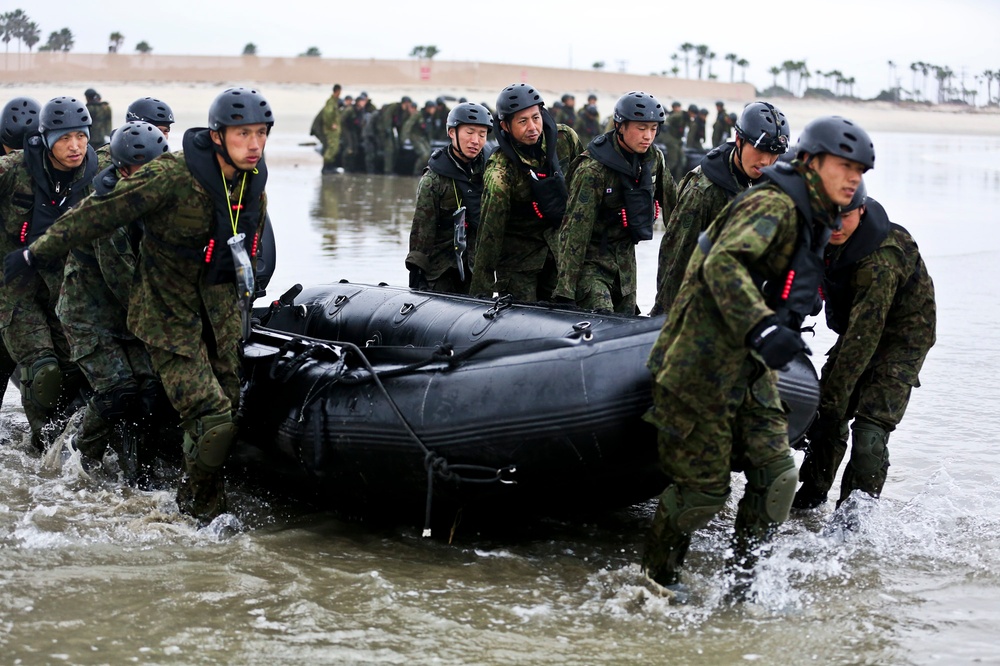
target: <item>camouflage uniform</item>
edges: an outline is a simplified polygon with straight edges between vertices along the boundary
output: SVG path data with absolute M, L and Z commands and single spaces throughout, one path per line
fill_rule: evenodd
M 678 187 L 677 204 L 666 219 L 665 230 L 659 246 L 656 301 L 651 315 L 668 312 L 683 280 L 688 261 L 695 249 L 698 236 L 736 195 L 748 188 L 752 184 L 739 170 L 735 163 L 735 144 L 727 143 L 708 153 L 702 164 L 686 174 Z
M 368 104 L 360 105 L 356 101 L 354 105 L 347 108 L 343 113 L 341 119 L 342 132 L 341 137 L 342 148 L 341 159 L 344 170 L 351 172 L 365 172 L 365 152 L 362 134 L 368 113 Z
M 341 106 L 339 96 L 334 93 L 327 101 L 317 117 L 318 123 L 314 123 L 312 134 L 321 140 L 323 147 L 323 159 L 325 168 L 330 168 L 336 163 L 340 149 L 341 127 Z
M 67 260 L 56 312 L 63 326 L 71 351 L 71 360 L 77 363 L 95 393 L 88 403 L 76 442 L 77 448 L 87 456 L 99 460 L 105 450 L 108 436 L 116 421 L 135 414 L 137 409 L 150 418 L 158 387 L 158 381 L 145 346 L 129 332 L 126 323 L 128 308 L 135 272 L 141 228 L 137 221 L 119 228 L 109 237 L 70 250 Z M 105 170 L 103 178 L 112 178 L 108 186 L 112 187 L 116 177 Z M 128 427 L 135 430 L 140 424 L 132 422 Z
M 623 217 L 626 205 L 621 173 L 598 160 L 591 154 L 597 141 L 612 143 L 615 152 L 633 169 L 631 176 L 638 183 L 642 172 L 649 170 L 652 174 L 653 216 L 661 212 L 666 216 L 677 201 L 672 179 L 666 174 L 662 152 L 652 147 L 643 155 L 628 154 L 623 150 L 613 131 L 598 139 L 574 162 L 565 217 L 559 231 L 557 259 L 558 277 L 553 297 L 573 300 L 581 309 L 610 310 L 629 315 L 636 314 L 636 267 L 635 240 L 628 225 L 630 216 Z
M 658 427 L 660 456 L 664 471 L 673 481 L 660 497 L 642 559 L 645 572 L 663 585 L 675 583 L 693 532 L 705 525 L 724 505 L 730 493 L 730 471 L 743 471 L 748 479 L 745 493 L 739 504 L 734 535 L 734 561 L 745 568 L 753 562 L 752 550 L 785 520 L 796 483 L 795 468 L 787 438 L 787 422 L 777 391 L 777 373 L 767 368 L 747 346 L 747 334 L 776 311 L 757 286 L 759 280 L 783 283 L 805 223 L 792 198 L 775 184 L 758 187 L 732 202 L 706 231 L 712 245 L 706 254 L 699 250 L 689 264 L 688 273 L 662 331 L 651 352 L 648 365 L 654 376 L 654 405 L 646 418 Z M 795 161 L 796 172 L 803 181 L 814 225 L 833 228 L 838 208 L 827 196 L 818 175 Z M 788 502 L 773 502 L 776 494 Z
M 717 147 L 727 140 L 730 133 L 731 125 L 729 121 L 729 117 L 723 105 L 717 105 L 717 117 L 713 124 L 712 147 Z
M 112 130 L 112 111 L 110 105 L 104 101 L 93 103 L 87 103 L 86 106 L 92 120 L 90 128 L 90 145 L 96 149 L 106 144 Z
M 554 224 L 541 219 L 532 211 L 533 193 L 529 175 L 524 166 L 543 173 L 548 170 L 545 162 L 546 141 L 544 137 L 531 148 L 515 147 L 522 164 L 516 164 L 501 150 L 496 150 L 488 160 L 484 176 L 484 189 L 474 271 L 470 292 L 474 294 L 511 294 L 516 300 L 525 301 L 550 300 L 556 277 L 554 253 L 556 249 L 559 219 Z M 556 151 L 558 162 L 565 178 L 569 180 L 571 173 L 567 173 L 571 163 L 584 149 L 573 129 L 563 125 L 556 125 Z M 542 115 L 551 118 L 545 110 Z
M 470 259 L 475 253 L 475 241 L 479 224 L 484 171 L 486 159 L 482 152 L 468 165 L 461 164 L 453 155 L 450 148 L 434 150 L 428 167 L 418 184 L 415 209 L 409 241 L 410 250 L 405 261 L 409 271 L 419 270 L 427 281 L 429 291 L 468 294 L 472 273 Z M 461 279 L 457 266 L 454 238 L 455 230 L 455 211 L 465 206 L 466 248 L 462 258 L 465 280 Z
M 63 279 L 65 256 L 64 252 L 36 262 L 37 272 L 20 278 L 0 288 L 0 330 L 10 355 L 21 367 L 22 403 L 36 446 L 42 446 L 42 428 L 74 399 L 85 381 L 70 358 L 70 350 L 56 312 L 56 305 Z M 72 182 L 59 182 L 61 194 L 57 194 L 47 162 L 49 158 L 41 135 L 26 138 L 24 150 L 0 158 L 0 220 L 4 226 L 0 238 L 0 250 L 4 255 L 23 248 L 72 205 L 81 200 L 92 191 L 92 180 L 99 166 L 103 166 L 93 148 L 88 148 L 85 163 L 69 174 L 63 172 Z M 44 363 L 46 359 L 55 359 L 63 377 L 61 394 L 55 404 L 39 404 L 26 389 L 24 382 L 31 368 Z M 45 173 L 41 181 L 33 173 Z
M 242 325 L 233 282 L 212 280 L 209 276 L 219 262 L 218 253 L 228 252 L 224 243 L 214 249 L 216 260 L 206 262 L 206 244 L 220 234 L 229 235 L 229 229 L 216 229 L 218 208 L 212 194 L 195 175 L 185 153 L 194 153 L 193 159 L 218 167 L 213 150 L 197 138 L 207 136 L 207 130 L 195 129 L 185 133 L 183 153 L 166 153 L 118 184 L 108 196 L 88 198 L 30 246 L 33 253 L 41 259 L 55 257 L 98 238 L 112 235 L 119 226 L 140 217 L 147 222 L 141 243 L 138 276 L 131 292 L 127 322 L 129 330 L 146 344 L 171 404 L 181 417 L 187 451 L 188 441 L 196 442 L 217 422 L 231 423 L 239 401 L 239 349 Z M 194 483 L 208 489 L 207 499 L 196 487 L 192 513 L 205 520 L 225 510 L 221 473 L 205 471 Z M 266 213 L 266 198 L 259 183 L 229 188 L 229 207 L 257 208 L 256 220 L 239 220 L 255 227 L 259 238 Z M 241 192 L 260 190 L 260 200 L 248 202 Z M 258 164 L 258 177 L 266 180 L 266 169 L 262 159 Z M 177 495 L 183 510 L 183 485 Z
M 706 121 L 700 114 L 690 121 L 687 137 L 687 147 L 696 150 L 703 150 L 703 144 L 706 137 Z
M 682 142 L 685 131 L 689 123 L 689 114 L 681 109 L 670 113 L 662 129 L 663 141 L 666 147 L 666 165 L 675 182 L 679 182 L 686 171 L 686 159 Z
M 395 173 L 397 158 L 402 141 L 401 137 L 403 126 L 410 115 L 401 102 L 393 102 L 382 107 L 379 114 L 379 129 L 383 138 L 383 173 L 388 174 Z
M 582 144 L 586 146 L 595 138 L 603 132 L 598 113 L 596 107 L 589 105 L 584 107 L 578 112 L 576 122 L 573 126 Z
M 848 421 L 854 419 L 852 453 L 843 475 L 838 506 L 856 489 L 878 497 L 885 482 L 889 461 L 887 439 L 905 413 L 912 387 L 919 387 L 918 373 L 929 350 L 935 342 L 936 310 L 933 284 L 913 238 L 905 229 L 890 223 L 880 204 L 870 198 L 858 228 L 843 245 L 826 247 L 828 265 L 824 287 L 828 325 L 840 336 L 828 354 L 822 373 L 819 418 L 810 432 L 809 447 L 799 474 L 803 484 L 796 498 L 797 508 L 811 508 L 825 501 L 847 449 Z
M 409 140 L 413 149 L 415 157 L 413 171 L 414 175 L 421 175 L 429 160 L 431 153 L 431 134 L 434 117 L 425 108 L 418 111 L 410 116 L 405 122 L 401 135 L 401 141 Z

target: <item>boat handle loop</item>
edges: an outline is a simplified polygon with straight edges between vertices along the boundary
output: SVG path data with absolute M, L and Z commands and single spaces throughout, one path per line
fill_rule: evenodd
M 513 303 L 513 297 L 509 293 L 498 297 L 490 309 L 483 313 L 484 318 L 493 319 L 503 310 L 512 307 Z

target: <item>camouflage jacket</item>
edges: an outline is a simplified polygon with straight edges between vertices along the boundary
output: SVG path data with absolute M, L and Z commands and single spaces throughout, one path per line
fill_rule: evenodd
M 663 129 L 664 140 L 669 139 L 679 141 L 683 138 L 685 130 L 688 126 L 689 122 L 689 115 L 686 111 L 670 112 L 665 122 Z
M 493 292 L 497 270 L 528 271 L 541 269 L 550 253 L 555 253 L 556 229 L 534 217 L 514 212 L 531 206 L 532 196 L 530 177 L 520 165 L 514 164 L 502 150 L 497 150 L 489 157 L 484 174 L 484 187 L 473 278 L 469 293 L 476 294 Z M 557 125 L 556 151 L 560 167 L 568 183 L 571 176 L 570 164 L 585 149 L 573 129 L 565 125 Z M 542 158 L 530 158 L 519 151 L 522 163 L 534 169 L 543 169 L 545 142 L 542 138 Z
M 211 197 L 191 172 L 182 153 L 166 153 L 121 182 L 106 197 L 91 196 L 64 216 L 31 246 L 32 253 L 41 258 L 58 256 L 73 248 L 114 233 L 116 229 L 138 218 L 145 219 L 145 231 L 140 246 L 139 276 L 131 294 L 128 316 L 128 329 L 149 346 L 187 357 L 194 357 L 200 353 L 205 328 L 210 329 L 219 346 L 238 343 L 240 335 L 240 318 L 234 284 L 208 284 L 205 278 L 210 266 L 205 260 L 205 248 L 215 231 L 215 207 Z M 266 212 L 266 195 L 261 194 L 258 230 L 262 230 Z M 233 188 L 230 201 L 233 206 L 240 205 L 238 188 Z M 224 246 L 215 251 L 228 251 Z
M 610 281 L 618 279 L 623 295 L 634 293 L 636 288 L 636 264 L 635 243 L 628 227 L 623 225 L 620 212 L 625 208 L 624 194 L 619 173 L 592 157 L 589 148 L 573 162 L 566 213 L 559 230 L 557 255 L 558 281 L 553 295 L 574 300 L 583 269 L 594 271 Z M 670 177 L 664 178 L 665 165 L 662 152 L 651 146 L 641 161 L 641 169 L 652 169 L 653 198 L 659 211 L 669 210 L 675 202 L 674 186 Z M 607 136 L 618 154 L 625 155 L 612 132 Z
M 775 313 L 758 287 L 758 281 L 782 280 L 798 246 L 800 222 L 804 218 L 790 197 L 775 184 L 770 183 L 754 189 L 728 205 L 707 230 L 712 244 L 707 254 L 698 250 L 691 260 L 688 273 L 649 358 L 648 365 L 658 384 L 675 395 L 696 413 L 712 419 L 724 416 L 731 391 L 738 386 L 751 352 L 745 343 L 748 333 L 765 318 Z M 816 173 L 795 162 L 797 171 L 805 181 L 814 223 L 832 228 L 836 223 L 838 207 L 829 200 Z M 769 404 L 776 400 L 776 372 L 766 372 L 769 382 L 754 384 L 754 390 L 768 392 L 757 396 L 763 404 Z
M 430 141 L 433 130 L 433 124 L 434 118 L 424 110 L 422 109 L 410 115 L 405 121 L 400 136 L 401 141 L 409 140 L 412 141 L 422 139 L 426 141 Z
M 111 133 L 113 124 L 112 111 L 109 104 L 104 101 L 94 104 L 87 104 L 86 106 L 91 117 L 92 123 L 90 127 L 90 144 L 96 148 L 106 144 Z
M 879 213 L 880 204 L 870 199 L 858 229 L 844 245 L 827 247 L 828 266 L 825 287 L 827 317 L 840 323 L 831 322 L 841 335 L 829 352 L 821 383 L 820 413 L 839 419 L 847 418 L 851 394 L 862 375 L 871 370 L 892 376 L 914 387 L 919 386 L 918 375 L 926 355 L 935 342 L 936 314 L 934 287 L 915 241 L 905 229 L 892 224 L 882 242 L 863 257 L 851 256 L 852 244 L 864 240 L 861 236 L 868 218 Z M 840 283 L 835 289 L 831 282 L 835 280 Z
M 697 238 L 735 196 L 750 186 L 750 181 L 743 177 L 737 177 L 738 170 L 733 161 L 735 157 L 735 144 L 727 143 L 709 152 L 701 164 L 686 174 L 678 186 L 677 204 L 666 219 L 665 230 L 659 249 L 657 280 L 656 313 L 667 312 L 676 296 L 684 277 L 688 262 L 697 245 Z
M 56 218 L 74 203 L 81 200 L 92 191 L 92 175 L 87 179 L 88 163 L 78 167 L 73 174 L 68 196 L 65 191 L 56 195 L 54 183 L 48 182 L 40 185 L 32 176 L 27 162 L 31 159 L 45 161 L 49 157 L 39 134 L 26 139 L 25 149 L 0 158 L 0 252 L 4 255 L 25 247 L 31 236 L 42 231 L 36 218 L 36 188 L 44 188 L 48 218 Z M 53 314 L 62 282 L 66 255 L 65 251 L 37 262 L 37 275 L 20 279 L 0 288 L 0 328 L 7 326 L 17 311 L 36 303 L 45 311 Z M 95 161 L 98 169 L 111 163 L 105 151 L 98 155 L 91 147 L 87 154 L 86 162 Z
M 476 233 L 479 225 L 479 214 L 482 191 L 482 176 L 486 161 L 482 152 L 471 164 L 468 171 L 458 165 L 450 154 L 450 148 L 436 150 L 431 156 L 429 164 L 418 184 L 415 209 L 409 241 L 410 249 L 406 259 L 407 267 L 416 267 L 423 270 L 428 280 L 435 280 L 450 268 L 458 265 L 454 247 L 455 213 L 462 206 L 466 207 L 466 245 L 465 260 L 467 266 L 470 257 L 474 257 Z

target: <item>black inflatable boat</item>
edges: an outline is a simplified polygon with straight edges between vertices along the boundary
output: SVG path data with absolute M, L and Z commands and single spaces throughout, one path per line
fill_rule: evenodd
M 343 283 L 312 288 L 258 313 L 261 319 L 245 348 L 245 389 L 240 440 L 230 460 L 285 490 L 306 495 L 322 507 L 353 515 L 390 512 L 397 519 L 430 521 L 431 513 L 457 507 L 554 514 L 621 507 L 656 496 L 667 483 L 658 468 L 655 429 L 640 418 L 652 403 L 646 359 L 664 318 L 629 317 L 515 303 L 503 298 L 492 301 L 383 286 Z M 818 403 L 818 382 L 813 366 L 804 355 L 782 373 L 780 389 L 790 409 L 790 437 L 797 440 L 809 425 Z

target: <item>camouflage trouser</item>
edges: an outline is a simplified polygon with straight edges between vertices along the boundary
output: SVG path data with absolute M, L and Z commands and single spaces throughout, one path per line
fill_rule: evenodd
M 327 130 L 326 135 L 326 142 L 323 153 L 323 160 L 325 165 L 331 165 L 336 162 L 340 149 L 340 131 Z
M 5 394 L 8 383 L 17 365 L 7 349 L 6 345 L 0 338 L 0 401 Z
M 693 530 L 708 523 L 712 515 L 721 509 L 730 491 L 731 471 L 744 471 L 748 480 L 744 495 L 739 504 L 733 540 L 734 560 L 744 563 L 753 548 L 768 538 L 778 524 L 764 510 L 768 488 L 757 481 L 762 470 L 786 464 L 794 471 L 787 435 L 787 420 L 781 408 L 771 372 L 751 381 L 758 373 L 755 362 L 748 360 L 744 375 L 746 380 L 732 387 L 724 412 L 711 417 L 693 410 L 689 404 L 655 383 L 653 387 L 654 407 L 646 417 L 659 429 L 658 442 L 661 465 L 672 482 L 662 496 L 651 526 L 643 558 L 643 567 L 667 583 L 672 582 L 688 548 Z
M 497 269 L 497 279 L 495 291 L 498 295 L 510 294 L 515 301 L 528 302 L 551 301 L 553 293 L 556 287 L 558 274 L 555 261 L 550 253 L 541 269 L 529 271 L 509 271 L 501 269 Z
M 866 481 L 855 474 L 849 474 L 846 469 L 842 482 L 840 496 L 841 503 L 853 490 L 861 490 L 878 496 L 886 479 L 888 464 L 887 439 L 904 416 L 913 387 L 907 382 L 896 377 L 891 366 L 883 366 L 875 370 L 867 370 L 858 381 L 850 398 L 847 419 L 819 437 L 810 439 L 809 447 L 800 469 L 800 480 L 804 483 L 803 490 L 823 498 L 832 486 L 838 470 L 847 450 L 847 423 L 853 418 L 855 431 L 872 426 L 886 433 L 884 450 L 878 453 L 884 457 L 884 466 L 875 474 L 875 478 Z M 859 444 L 856 432 L 851 459 L 855 458 L 854 448 Z M 829 372 L 829 361 L 823 372 Z
M 428 281 L 428 285 L 429 291 L 441 293 L 468 294 L 471 279 L 468 267 L 466 267 L 466 279 L 463 283 L 460 279 L 457 268 L 450 268 L 437 278 Z
M 182 422 L 189 422 L 205 415 L 234 414 L 239 405 L 239 362 L 237 349 L 212 355 L 202 345 L 196 358 L 190 358 L 153 347 L 149 349 L 154 369 L 158 374 L 172 406 L 177 411 Z
M 686 172 L 686 159 L 680 139 L 674 138 L 668 134 L 664 136 L 664 143 L 666 147 L 665 162 L 666 169 L 670 172 L 674 179 L 675 183 L 680 182 Z
M 55 358 L 63 375 L 61 392 L 56 408 L 47 411 L 24 396 L 22 386 L 22 405 L 31 429 L 34 443 L 39 447 L 43 446 L 42 429 L 49 424 L 59 425 L 66 410 L 84 387 L 84 379 L 75 363 L 70 360 L 70 349 L 61 324 L 55 315 L 54 306 L 43 309 L 36 300 L 26 300 L 14 307 L 2 332 L 3 341 L 11 357 L 22 369 L 29 368 L 37 361 L 46 358 Z
M 590 310 L 610 311 L 631 316 L 636 314 L 636 297 L 634 285 L 630 293 L 623 295 L 620 279 L 610 279 L 593 273 L 585 268 L 577 285 L 575 299 L 577 307 Z

